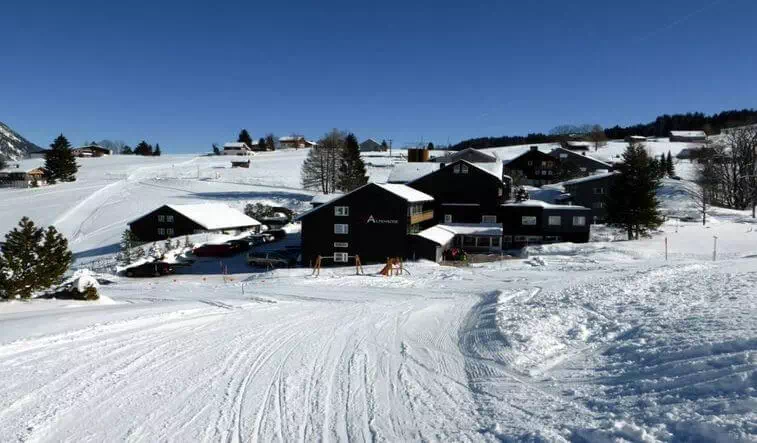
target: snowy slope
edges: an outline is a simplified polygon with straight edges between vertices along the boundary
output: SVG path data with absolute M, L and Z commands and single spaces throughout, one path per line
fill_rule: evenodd
M 216 259 L 201 263 L 196 273 L 155 279 L 120 279 L 99 288 L 104 302 L 95 304 L 58 300 L 0 303 L 0 441 L 103 441 L 122 440 L 223 441 L 360 440 L 397 441 L 754 441 L 757 436 L 757 303 L 757 227 L 744 211 L 715 210 L 707 227 L 684 219 L 691 209 L 685 181 L 666 181 L 660 194 L 669 222 L 651 238 L 636 242 L 602 241 L 580 245 L 561 244 L 530 248 L 528 258 L 456 269 L 423 262 L 406 264 L 410 274 L 389 278 L 376 276 L 379 266 L 367 266 L 363 277 L 350 267 L 326 269 L 315 279 L 306 268 L 255 273 L 240 257 L 222 260 L 233 275 L 224 278 Z M 312 193 L 299 188 L 299 169 L 306 151 L 266 152 L 254 157 L 252 169 L 230 169 L 225 158 L 181 156 L 83 159 L 78 182 L 33 190 L 0 190 L 0 222 L 8 228 L 27 211 L 67 232 L 76 251 L 93 255 L 117 241 L 126 220 L 164 203 L 224 202 L 238 208 L 248 201 L 267 201 L 303 209 Z M 390 171 L 395 159 L 375 157 L 375 170 Z M 598 228 L 593 237 L 611 239 L 613 234 Z M 713 238 L 718 235 L 717 261 L 712 260 Z M 667 262 L 664 253 L 665 236 L 670 247 Z
M 0 157 L 9 160 L 18 160 L 23 158 L 27 153 L 41 150 L 40 147 L 30 142 L 14 131 L 4 123 L 0 122 Z

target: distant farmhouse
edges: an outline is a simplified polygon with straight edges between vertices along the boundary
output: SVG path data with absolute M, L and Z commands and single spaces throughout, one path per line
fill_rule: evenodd
M 373 139 L 370 138 L 360 143 L 359 148 L 361 152 L 377 152 L 385 150 L 380 143 Z
M 91 144 L 71 149 L 71 153 L 76 157 L 100 157 L 113 154 L 112 150 L 106 148 L 93 143 Z
M 687 142 L 691 143 L 698 142 L 705 142 L 707 139 L 707 134 L 703 131 L 671 131 L 669 139 L 672 142 Z
M 285 136 L 279 138 L 279 143 L 281 148 L 292 148 L 296 149 L 305 148 L 311 148 L 317 145 L 317 143 L 307 140 L 302 136 Z
M 490 163 L 501 162 L 499 158 L 495 155 L 472 148 L 467 148 L 460 151 L 449 153 L 443 156 L 433 158 L 431 161 L 439 163 L 450 163 L 459 160 L 464 160 L 473 163 Z
M 47 183 L 44 170 L 39 162 L 22 161 L 18 163 L 10 164 L 4 169 L 0 170 L 0 187 L 5 188 L 28 188 L 41 186 L 45 186 Z
M 591 142 L 583 141 L 566 141 L 563 147 L 569 150 L 574 151 L 589 151 L 592 145 Z
M 208 232 L 214 232 L 237 233 L 248 230 L 256 232 L 260 231 L 261 223 L 239 211 L 220 203 L 210 203 L 206 204 L 170 205 L 164 205 L 145 215 L 129 223 L 130 230 L 140 241 L 155 241 L 175 237 Z
M 630 135 L 626 137 L 625 137 L 624 141 L 628 143 L 643 143 L 647 141 L 647 137 L 643 136 L 635 135 Z
M 252 148 L 243 142 L 231 142 L 224 144 L 222 153 L 224 155 L 245 156 L 254 155 Z

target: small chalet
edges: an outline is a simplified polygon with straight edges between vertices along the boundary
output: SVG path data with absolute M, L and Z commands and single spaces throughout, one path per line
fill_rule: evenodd
M 453 248 L 459 248 L 471 253 L 497 253 L 502 251 L 502 236 L 503 230 L 501 224 L 492 223 L 461 224 L 439 224 L 426 229 L 413 236 L 411 240 L 414 259 L 425 259 L 440 262 L 443 258 L 444 251 Z
M 707 134 L 703 131 L 670 131 L 670 135 L 669 140 L 672 142 L 686 142 L 690 143 L 701 142 L 705 142 L 707 139 Z
M 499 158 L 496 155 L 472 148 L 467 148 L 463 150 L 447 154 L 443 156 L 433 158 L 432 161 L 439 163 L 451 163 L 457 160 L 464 160 L 473 163 L 497 163 L 501 162 Z
M 112 155 L 112 150 L 103 147 L 94 143 L 87 145 L 71 149 L 71 153 L 76 157 L 102 157 L 108 155 Z
M 279 143 L 281 148 L 292 148 L 296 149 L 303 148 L 311 148 L 317 145 L 316 143 L 305 139 L 303 136 L 285 136 L 279 138 Z
M 501 216 L 503 229 L 502 248 L 518 248 L 532 244 L 543 244 L 561 242 L 585 243 L 589 241 L 590 224 L 589 226 L 590 209 L 580 206 L 551 204 L 535 200 L 525 200 L 527 201 L 508 203 L 501 206 Z
M 608 171 L 612 169 L 612 165 L 603 161 L 597 159 L 588 155 L 584 152 L 580 154 L 565 148 L 559 147 L 551 151 L 549 155 L 559 160 L 561 165 L 568 164 L 572 164 L 579 169 L 582 175 L 589 175 L 598 171 Z
M 565 141 L 563 147 L 568 150 L 575 151 L 589 151 L 591 148 L 591 143 L 584 141 Z
M 246 160 L 232 160 L 231 163 L 232 168 L 249 168 L 251 163 L 252 162 L 248 159 Z
M 224 144 L 222 153 L 225 155 L 245 156 L 254 155 L 252 148 L 243 142 L 231 142 Z
M 207 203 L 205 204 L 171 205 L 165 205 L 129 223 L 130 230 L 138 238 L 143 241 L 153 241 L 205 232 L 230 233 L 239 233 L 245 231 L 259 232 L 262 223 L 222 203 Z
M 516 182 L 520 179 L 521 183 L 534 186 L 539 186 L 554 183 L 560 170 L 560 159 L 552 156 L 539 150 L 538 146 L 531 146 L 529 150 L 511 160 L 504 165 L 504 173 L 513 178 Z
M 590 208 L 591 212 L 590 222 L 593 224 L 604 223 L 607 215 L 605 200 L 609 192 L 613 182 L 619 173 L 615 172 L 607 172 L 567 181 L 562 183 L 565 190 L 571 197 L 571 201 L 578 205 L 585 207 Z
M 44 169 L 40 166 L 38 166 L 39 162 L 33 162 L 26 161 L 10 165 L 4 169 L 0 170 L 0 187 L 5 188 L 27 188 L 45 186 L 47 183 Z
M 628 143 L 643 143 L 647 141 L 647 137 L 643 136 L 635 135 L 630 135 L 626 137 L 625 137 L 624 141 Z
M 437 222 L 446 224 L 455 223 L 497 223 L 497 215 L 499 206 L 509 197 L 510 189 L 509 176 L 506 183 L 502 177 L 502 166 L 501 162 L 493 163 L 474 164 L 464 160 L 457 160 L 408 183 L 409 186 L 433 197 L 435 202 L 434 208 Z
M 322 204 L 297 217 L 301 222 L 302 264 L 313 264 L 319 255 L 327 261 L 323 264 L 341 264 L 352 263 L 355 256 L 359 255 L 363 263 L 376 262 L 385 262 L 388 257 L 407 257 L 409 249 L 408 234 L 420 231 L 433 223 L 433 197 L 408 186 L 399 184 L 382 184 L 370 183 L 351 192 Z
M 384 151 L 381 144 L 375 140 L 370 138 L 360 143 L 359 148 L 361 152 L 375 152 Z

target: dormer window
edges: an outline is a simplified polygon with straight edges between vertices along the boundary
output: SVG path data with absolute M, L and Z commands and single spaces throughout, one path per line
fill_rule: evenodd
M 468 172 L 468 166 L 466 164 L 462 164 L 461 166 L 461 170 L 462 174 L 467 174 Z

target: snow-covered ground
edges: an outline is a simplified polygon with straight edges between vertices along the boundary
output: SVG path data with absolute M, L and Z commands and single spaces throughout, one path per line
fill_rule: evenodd
M 350 267 L 325 269 L 317 279 L 306 268 L 257 273 L 243 264 L 243 257 L 224 259 L 232 275 L 222 276 L 217 261 L 208 262 L 205 273 L 153 279 L 119 279 L 98 289 L 105 298 L 99 303 L 59 300 L 0 303 L 0 441 L 222 440 L 233 441 L 299 440 L 462 441 L 754 441 L 757 436 L 757 230 L 745 211 L 715 210 L 707 224 L 672 219 L 652 238 L 634 242 L 610 241 L 615 235 L 605 228 L 594 231 L 596 242 L 580 245 L 562 244 L 531 248 L 527 258 L 461 268 L 444 267 L 424 262 L 406 264 L 410 273 L 399 277 L 377 277 L 378 266 L 366 266 L 366 275 L 356 276 Z M 222 201 L 238 208 L 251 201 L 269 201 L 295 208 L 306 207 L 311 192 L 299 189 L 299 168 L 306 150 L 257 154 L 250 169 L 228 169 L 226 159 L 215 157 L 167 156 L 157 159 L 122 157 L 83 160 L 79 182 L 41 189 L 0 191 L 0 225 L 5 232 L 24 214 L 41 223 L 54 223 L 70 237 L 75 251 L 92 255 L 106 253 L 117 241 L 127 221 L 163 203 Z M 690 183 L 666 180 L 660 194 L 666 214 L 683 219 L 692 207 L 683 190 Z M 395 160 L 376 155 L 368 170 L 378 182 Z M 712 258 L 713 236 L 718 236 L 717 262 Z M 670 251 L 665 261 L 664 238 Z

